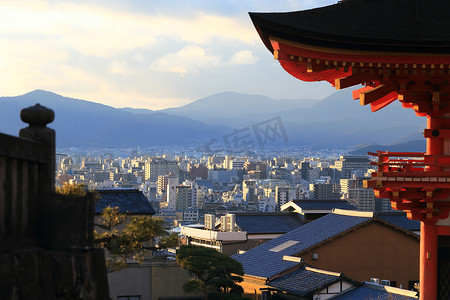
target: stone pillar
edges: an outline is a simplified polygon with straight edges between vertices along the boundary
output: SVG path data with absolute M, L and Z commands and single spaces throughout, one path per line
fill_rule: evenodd
M 33 106 L 26 108 L 21 111 L 21 120 L 30 126 L 20 130 L 19 137 L 30 139 L 40 143 L 46 148 L 45 154 L 46 162 L 39 165 L 38 172 L 38 220 L 38 235 L 40 238 L 40 243 L 44 246 L 48 245 L 49 234 L 48 221 L 51 217 L 50 214 L 51 210 L 54 206 L 55 176 L 55 131 L 45 126 L 54 120 L 54 111 L 38 104 Z

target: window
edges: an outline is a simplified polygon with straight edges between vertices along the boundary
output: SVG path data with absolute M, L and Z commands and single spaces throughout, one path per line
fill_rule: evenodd
M 141 296 L 118 296 L 117 300 L 140 300 L 141 298 Z

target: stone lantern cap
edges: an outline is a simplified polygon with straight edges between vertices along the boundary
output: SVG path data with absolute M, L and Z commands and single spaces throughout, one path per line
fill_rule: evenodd
M 20 115 L 22 121 L 29 124 L 29 127 L 46 127 L 46 125 L 54 120 L 54 111 L 48 108 L 37 103 L 36 105 L 26 108 L 22 110 Z

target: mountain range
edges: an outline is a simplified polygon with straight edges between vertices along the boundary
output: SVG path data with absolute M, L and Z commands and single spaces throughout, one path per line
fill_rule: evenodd
M 48 91 L 37 90 L 20 96 L 12 97 L 0 97 L 0 130 L 4 133 L 15 135 L 26 125 L 20 121 L 19 115 L 22 108 L 39 103 L 53 109 L 55 113 L 55 121 L 49 126 L 57 130 L 57 146 L 79 146 L 102 147 L 184 145 L 200 145 L 212 139 L 222 142 L 224 136 L 231 134 L 237 130 L 249 128 L 253 125 L 262 123 L 273 118 L 277 118 L 286 131 L 287 144 L 286 139 L 276 138 L 272 144 L 307 146 L 320 148 L 327 147 L 345 147 L 367 143 L 382 144 L 387 145 L 414 140 L 424 140 L 420 133 L 426 126 L 426 119 L 415 116 L 413 110 L 402 108 L 398 101 L 373 114 L 368 107 L 363 107 L 351 101 L 351 90 L 339 91 L 322 100 L 314 99 L 274 100 L 266 96 L 241 94 L 232 92 L 224 92 L 199 99 L 183 106 L 156 111 L 144 109 L 124 108 L 117 108 L 88 101 L 64 97 Z
M 47 126 L 55 129 L 57 146 L 121 147 L 126 146 L 145 146 L 183 144 L 198 144 L 203 142 L 206 137 L 223 134 L 230 131 L 229 127 L 209 125 L 186 117 L 174 116 L 165 113 L 155 112 L 151 116 L 144 114 L 134 114 L 108 106 L 92 102 L 64 97 L 47 91 L 37 90 L 26 94 L 15 97 L 0 97 L 0 130 L 4 133 L 17 135 L 18 131 L 26 125 L 20 121 L 20 110 L 38 103 L 54 110 L 55 114 L 55 121 Z

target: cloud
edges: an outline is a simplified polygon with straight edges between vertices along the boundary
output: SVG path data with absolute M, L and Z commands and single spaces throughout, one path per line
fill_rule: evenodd
M 209 55 L 205 49 L 199 46 L 187 46 L 175 53 L 170 53 L 162 57 L 154 62 L 150 65 L 150 69 L 153 70 L 165 72 L 170 72 L 177 73 L 181 75 L 185 75 L 186 73 L 197 72 L 203 69 L 207 69 L 213 67 L 218 66 L 222 64 L 220 56 Z
M 188 73 L 196 73 L 202 70 L 208 70 L 231 65 L 244 65 L 253 64 L 257 62 L 259 58 L 253 54 L 251 50 L 244 50 L 236 52 L 229 61 L 225 61 L 220 55 L 214 55 L 207 52 L 210 52 L 199 46 L 187 46 L 175 53 L 170 53 L 162 57 L 155 61 L 150 65 L 149 69 L 162 72 L 168 72 L 177 73 L 181 75 L 185 75 Z
M 199 12 L 180 18 L 172 15 L 130 12 L 110 9 L 106 6 L 98 6 L 91 4 L 78 4 L 66 2 L 57 2 L 50 4 L 45 1 L 36 1 L 31 5 L 27 2 L 18 1 L 16 2 L 6 2 L 0 11 L 0 34 L 15 38 L 32 38 L 37 39 L 50 36 L 58 40 L 60 44 L 70 48 L 84 55 L 90 55 L 104 57 L 110 57 L 134 49 L 150 46 L 169 37 L 190 43 L 200 45 L 210 43 L 215 39 L 234 40 L 246 43 L 254 43 L 258 37 L 248 23 L 239 19 L 217 15 L 208 15 Z
M 110 68 L 110 72 L 113 74 L 133 74 L 133 72 L 127 62 L 123 61 L 114 60 L 111 64 Z
M 251 52 L 253 51 L 247 50 L 243 50 L 237 52 L 232 56 L 231 61 L 232 64 L 242 65 L 243 64 L 253 64 L 255 63 L 260 59 Z
M 170 104 L 181 104 L 188 100 L 182 97 L 196 98 L 225 90 L 235 90 L 252 93 L 268 93 L 279 95 L 260 82 L 273 82 L 275 75 L 282 82 L 280 92 L 288 94 L 287 82 L 294 82 L 294 87 L 299 85 L 296 80 L 281 79 L 288 76 L 264 47 L 248 16 L 247 11 L 269 11 L 303 5 L 304 1 L 312 6 L 320 2 L 337 0 L 307 0 L 303 1 L 283 0 L 276 2 L 268 0 L 240 0 L 222 1 L 196 0 L 190 1 L 176 0 L 172 3 L 135 0 L 126 1 L 116 0 L 101 1 L 81 0 L 2 0 L 0 12 L 0 58 L 2 86 L 2 93 L 10 95 L 20 94 L 36 89 L 50 90 L 65 95 L 117 106 L 164 107 Z M 276 63 L 275 69 L 266 70 Z

